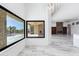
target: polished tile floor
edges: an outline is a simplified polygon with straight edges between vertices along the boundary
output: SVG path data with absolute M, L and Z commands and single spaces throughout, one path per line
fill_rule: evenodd
M 17 55 L 20 56 L 79 56 L 79 48 L 75 47 L 73 47 L 73 43 L 72 40 L 73 42 L 72 36 L 62 35 L 53 35 L 51 39 L 50 38 L 51 43 L 47 46 L 37 46 L 39 47 L 35 46 L 27 46 Z

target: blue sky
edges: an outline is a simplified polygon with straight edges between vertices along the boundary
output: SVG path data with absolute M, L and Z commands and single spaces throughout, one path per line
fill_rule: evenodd
M 24 24 L 23 23 L 16 20 L 8 16 L 7 17 L 7 27 L 11 26 L 15 26 L 17 30 L 18 29 L 23 29 L 24 28 Z

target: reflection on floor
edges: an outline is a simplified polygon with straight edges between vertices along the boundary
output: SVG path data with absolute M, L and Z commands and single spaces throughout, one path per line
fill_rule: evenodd
M 51 41 L 51 42 L 48 46 L 40 47 L 29 46 L 24 48 L 24 50 L 19 53 L 18 56 L 79 56 L 79 48 L 73 47 L 72 44 L 73 44 L 72 41 L 72 37 L 71 36 L 63 35 L 53 35 Z
M 18 34 L 14 36 L 8 36 L 7 39 L 7 45 L 9 45 L 23 38 L 24 38 L 24 34 Z

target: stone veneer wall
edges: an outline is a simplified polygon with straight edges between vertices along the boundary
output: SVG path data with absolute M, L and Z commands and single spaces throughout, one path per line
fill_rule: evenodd
M 56 22 L 56 33 L 63 33 L 63 22 Z
M 5 25 L 6 21 L 6 12 L 4 10 L 0 9 L 0 48 L 2 48 L 6 46 L 7 45 L 7 41 L 6 28 L 6 23 Z

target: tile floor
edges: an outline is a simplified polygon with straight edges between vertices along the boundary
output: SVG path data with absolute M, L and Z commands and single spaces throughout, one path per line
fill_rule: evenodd
M 51 43 L 47 46 L 41 46 L 37 47 L 33 46 L 27 46 L 17 55 L 20 56 L 79 56 L 79 48 L 75 47 L 73 47 L 72 37 L 71 36 L 63 35 L 53 35 L 51 41 L 50 39 Z

